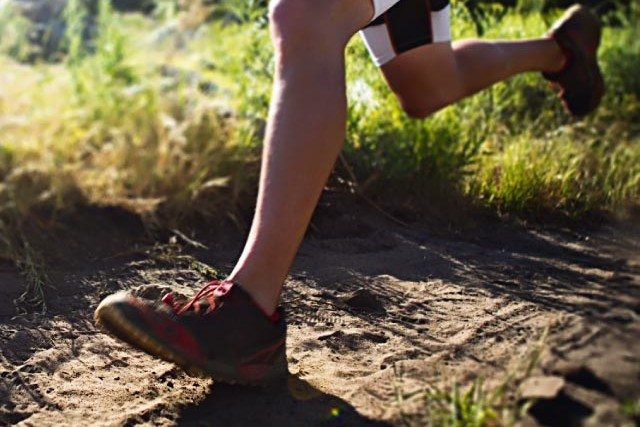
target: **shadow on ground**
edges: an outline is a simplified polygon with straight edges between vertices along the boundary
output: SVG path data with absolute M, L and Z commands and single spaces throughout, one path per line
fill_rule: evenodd
M 372 420 L 361 415 L 347 402 L 335 396 L 322 392 L 307 382 L 290 374 L 286 383 L 267 389 L 246 387 L 221 384 L 212 384 L 204 400 L 182 408 L 178 415 L 177 421 L 178 425 L 195 426 L 223 425 L 228 427 L 256 425 L 265 426 L 386 426 L 390 424 Z
M 632 260 L 640 252 L 640 226 L 638 221 L 619 224 L 604 224 L 596 227 L 572 230 L 556 228 L 526 227 L 494 220 L 484 226 L 465 231 L 445 232 L 418 225 L 408 229 L 366 215 L 350 217 L 343 215 L 326 221 L 327 227 L 319 226 L 316 235 L 306 241 L 296 265 L 301 279 L 315 283 L 318 288 L 346 292 L 366 288 L 384 297 L 387 306 L 397 306 L 406 300 L 404 293 L 389 288 L 387 283 L 370 279 L 377 276 L 387 275 L 403 281 L 418 282 L 445 281 L 463 286 L 465 295 L 480 294 L 533 304 L 540 309 L 573 314 L 594 321 L 611 322 L 611 307 L 637 315 L 640 311 L 640 288 L 633 283 L 640 272 L 640 263 Z M 333 233 L 333 229 L 341 229 L 339 234 Z M 421 309 L 429 312 L 428 305 Z

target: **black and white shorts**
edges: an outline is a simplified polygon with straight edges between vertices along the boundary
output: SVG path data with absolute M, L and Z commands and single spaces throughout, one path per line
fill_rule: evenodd
M 450 41 L 451 37 L 450 24 L 450 7 L 449 0 L 373 0 L 374 8 L 374 19 L 360 32 L 375 63 L 380 66 L 402 53 L 417 47 L 433 43 Z

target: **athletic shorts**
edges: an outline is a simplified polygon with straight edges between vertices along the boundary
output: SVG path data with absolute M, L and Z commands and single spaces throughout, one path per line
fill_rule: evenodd
M 402 53 L 421 46 L 433 43 L 450 41 L 451 37 L 450 28 L 450 7 L 449 0 L 373 0 L 374 8 L 374 18 L 368 25 L 361 30 L 361 34 L 368 49 L 375 63 L 380 66 Z

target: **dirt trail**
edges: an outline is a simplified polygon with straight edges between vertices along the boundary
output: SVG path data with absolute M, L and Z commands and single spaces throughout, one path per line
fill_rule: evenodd
M 562 376 L 567 382 L 560 396 L 537 406 L 525 423 L 608 425 L 622 424 L 618 402 L 640 396 L 640 226 L 612 222 L 587 231 L 529 228 L 492 221 L 464 232 L 442 231 L 423 225 L 400 227 L 365 208 L 357 207 L 319 212 L 299 254 L 284 296 L 289 314 L 288 357 L 291 376 L 285 385 L 268 391 L 233 387 L 187 376 L 167 363 L 159 362 L 96 331 L 91 314 L 102 296 L 126 288 L 153 299 L 170 287 L 190 294 L 206 281 L 196 259 L 228 272 L 243 240 L 239 232 L 195 235 L 211 249 L 195 249 L 178 239 L 178 245 L 153 243 L 138 220 L 116 210 L 93 209 L 55 227 L 38 246 L 46 252 L 53 287 L 46 293 L 49 306 L 46 315 L 32 314 L 16 316 L 11 302 L 20 292 L 21 279 L 7 266 L 0 266 L 0 424 L 49 425 L 236 425 L 375 425 L 418 424 L 423 405 L 419 396 L 398 405 L 397 395 L 455 379 L 464 384 L 481 375 L 495 383 L 531 349 L 547 326 L 550 332 L 538 374 Z

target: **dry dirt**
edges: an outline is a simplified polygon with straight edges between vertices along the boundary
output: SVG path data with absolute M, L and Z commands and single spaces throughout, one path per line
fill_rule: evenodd
M 385 425 L 420 424 L 425 406 L 418 391 L 428 387 L 467 383 L 480 376 L 495 384 L 516 368 L 548 328 L 549 332 L 536 375 L 552 375 L 565 379 L 561 393 L 535 406 L 523 425 L 634 425 L 620 414 L 619 403 L 640 396 L 640 227 L 629 221 L 612 221 L 587 227 L 534 227 L 488 219 L 459 230 L 417 223 L 405 228 L 364 207 L 336 208 L 327 203 L 318 211 L 283 294 L 289 317 L 288 356 L 290 375 L 286 385 L 265 389 L 227 386 L 210 379 L 190 378 L 171 365 L 131 349 L 96 330 L 91 314 L 102 297 L 124 288 L 153 299 L 174 287 L 185 293 L 195 292 L 207 280 L 196 259 L 228 273 L 241 247 L 242 234 L 228 224 L 211 224 L 219 231 L 194 233 L 193 237 L 209 248 L 196 248 L 180 237 L 170 239 L 170 233 L 148 233 L 137 218 L 115 209 L 91 209 L 43 227 L 49 234 L 36 245 L 46 256 L 49 273 L 46 315 L 32 312 L 18 316 L 13 302 L 25 284 L 10 265 L 0 265 L 0 424 L 45 425 L 199 425 L 244 426 Z M 400 402 L 398 395 L 414 396 Z

